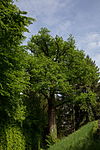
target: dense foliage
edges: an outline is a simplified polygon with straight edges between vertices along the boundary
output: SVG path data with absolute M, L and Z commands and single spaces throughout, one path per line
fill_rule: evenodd
M 19 149 L 23 149 L 25 148 L 25 144 L 24 143 L 24 148 L 21 147 L 21 143 L 23 144 L 23 141 L 22 134 L 18 128 L 20 128 L 22 122 L 25 118 L 24 114 L 25 110 L 25 106 L 23 106 L 22 98 L 21 94 L 25 88 L 27 83 L 27 76 L 25 72 L 25 68 L 26 64 L 25 63 L 25 59 L 26 53 L 23 48 L 19 47 L 24 37 L 23 34 L 24 32 L 28 31 L 26 27 L 31 23 L 32 19 L 25 16 L 25 12 L 22 12 L 14 5 L 12 0 L 1 0 L 0 3 L 0 132 L 2 132 L 3 136 L 1 136 L 0 141 L 1 144 L 5 145 L 6 148 L 0 148 L 3 149 L 11 149 L 11 147 L 15 147 L 13 148 L 16 149 L 19 147 Z M 21 140 L 21 142 L 19 142 L 18 141 L 19 145 L 17 143 L 16 145 L 14 141 L 18 142 L 16 141 Z M 12 124 L 16 124 L 15 125 L 14 129 L 11 125 Z M 2 141 L 4 136 L 5 140 L 4 144 Z M 8 129 L 6 131 L 6 125 Z

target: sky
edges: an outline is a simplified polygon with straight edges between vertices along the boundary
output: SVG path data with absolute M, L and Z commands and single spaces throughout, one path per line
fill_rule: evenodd
M 76 41 L 76 45 L 78 49 L 83 50 L 95 61 L 96 65 L 100 68 L 100 0 L 18 0 L 18 1 L 14 3 L 22 10 L 28 12 L 27 16 L 35 18 L 36 20 L 33 24 L 28 27 L 30 33 L 24 33 L 27 37 L 27 42 L 31 37 L 31 35 L 37 34 L 41 27 L 45 27 L 49 29 L 51 31 L 51 35 L 53 36 L 57 35 L 62 36 L 65 41 L 71 33 L 73 35 Z

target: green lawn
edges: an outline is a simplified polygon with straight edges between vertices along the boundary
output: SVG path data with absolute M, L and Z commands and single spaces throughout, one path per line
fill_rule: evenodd
M 98 122 L 96 121 L 92 122 L 91 122 L 86 125 L 82 127 L 77 131 L 73 133 L 67 137 L 64 138 L 54 145 L 49 148 L 49 150 L 100 150 L 100 138 L 97 131 L 98 126 Z

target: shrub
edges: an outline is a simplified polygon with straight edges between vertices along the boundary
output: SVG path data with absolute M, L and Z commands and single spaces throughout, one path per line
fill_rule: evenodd
M 25 150 L 25 139 L 20 128 L 21 127 L 19 127 L 16 125 L 10 125 L 6 126 L 3 130 L 2 128 L 1 134 L 2 132 L 1 136 L 0 141 L 0 150 Z

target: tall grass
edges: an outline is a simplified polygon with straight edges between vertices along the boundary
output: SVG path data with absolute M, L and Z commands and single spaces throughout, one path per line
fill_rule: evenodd
M 67 137 L 64 138 L 60 141 L 54 145 L 49 148 L 49 150 L 100 150 L 100 140 L 98 136 L 96 136 L 97 134 L 98 122 L 96 121 L 92 122 L 91 122 L 86 125 L 82 127 L 78 130 L 72 134 Z

